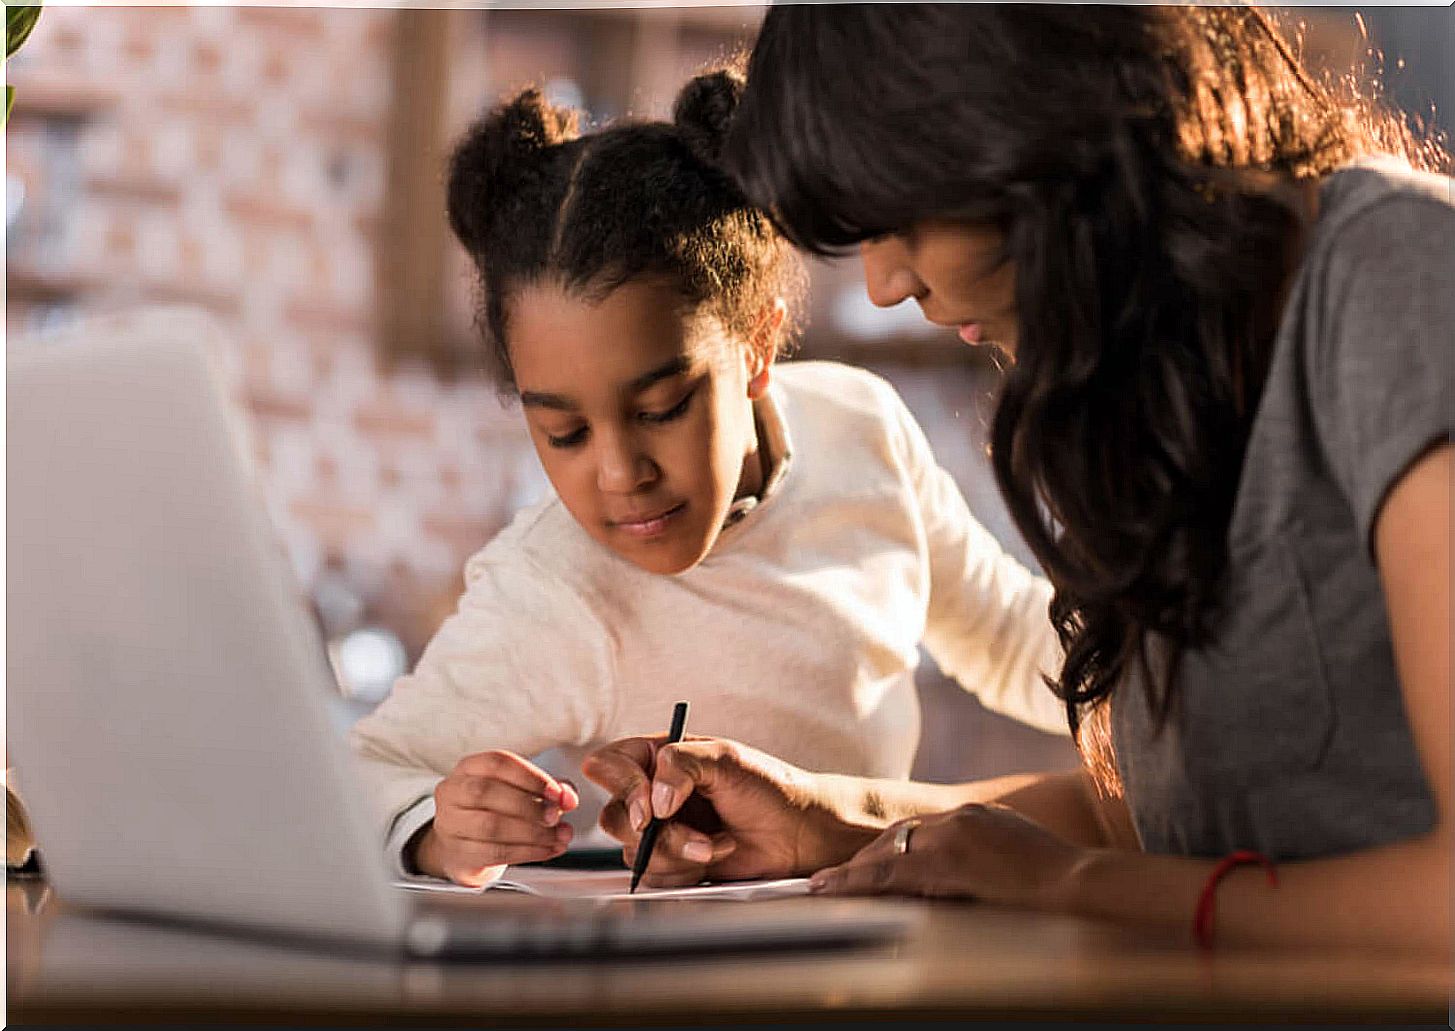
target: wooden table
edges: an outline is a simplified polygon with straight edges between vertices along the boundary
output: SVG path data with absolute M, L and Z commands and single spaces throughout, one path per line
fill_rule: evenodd
M 1443 957 L 1249 949 L 1202 954 L 1181 935 L 965 903 L 927 902 L 924 930 L 898 943 L 814 951 L 746 953 L 653 959 L 439 963 L 370 959 L 155 925 L 104 919 L 65 907 L 39 883 L 7 884 L 9 1020 L 20 1024 L 186 1023 L 488 1025 L 565 1027 L 785 1023 L 826 1024 L 895 1018 L 911 1023 L 991 1018 L 1094 1021 L 1257 1021 L 1437 1023 L 1446 1020 L 1452 978 Z M 805 919 L 811 919 L 816 899 L 803 898 Z

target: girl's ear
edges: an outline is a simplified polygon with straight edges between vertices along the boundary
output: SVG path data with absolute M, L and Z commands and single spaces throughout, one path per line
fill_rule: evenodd
M 771 368 L 777 353 L 779 337 L 786 315 L 786 301 L 776 297 L 760 319 L 751 339 L 748 353 L 749 369 L 748 396 L 755 401 L 764 395 L 771 380 Z

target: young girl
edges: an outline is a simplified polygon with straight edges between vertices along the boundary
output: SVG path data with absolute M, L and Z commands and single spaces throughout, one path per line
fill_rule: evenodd
M 742 82 L 726 71 L 693 80 L 678 99 L 673 122 L 624 124 L 579 137 L 573 117 L 529 90 L 477 123 L 454 153 L 449 188 L 450 224 L 479 267 L 484 329 L 503 380 L 516 395 L 555 496 L 524 512 L 466 566 L 466 592 L 417 665 L 352 733 L 400 868 L 478 886 L 507 864 L 546 859 L 563 852 L 573 833 L 561 817 L 579 804 L 577 792 L 525 758 L 553 748 L 575 757 L 614 738 L 664 727 L 676 699 L 690 700 L 692 728 L 738 737 L 817 771 L 901 779 L 910 772 L 921 720 L 912 677 L 921 640 L 940 665 L 992 708 L 1049 730 L 1065 728 L 1057 702 L 1040 680 L 1061 658 L 1046 616 L 1050 587 L 1007 556 L 972 516 L 902 403 L 885 382 L 863 371 L 823 362 L 773 365 L 800 292 L 802 271 L 792 250 L 717 168 L 717 155 Z M 627 816 L 640 827 L 647 812 L 638 805 Z
M 1455 330 L 1455 182 L 1375 153 L 1401 140 L 1400 122 L 1335 98 L 1312 81 L 1269 21 L 1246 7 L 975 5 L 776 7 L 766 17 L 726 154 L 739 180 L 797 242 L 821 252 L 859 244 L 871 298 L 884 305 L 914 298 L 927 318 L 1014 355 L 992 428 L 994 469 L 1013 514 L 1055 587 L 1053 616 L 1068 654 L 1057 684 L 1093 773 L 947 788 L 816 778 L 727 742 L 696 742 L 660 751 L 643 739 L 610 747 L 587 768 L 628 804 L 641 804 L 651 766 L 665 817 L 696 788 L 727 830 L 683 824 L 660 839 L 648 880 L 781 875 L 839 863 L 815 881 L 824 890 L 956 894 L 1063 911 L 1180 924 L 1210 942 L 1213 897 L 1220 937 L 1449 949 L 1451 832 L 1450 629 L 1451 347 Z M 732 842 L 736 851 L 706 868 L 683 853 Z M 1443 152 L 1410 143 L 1407 157 L 1449 168 Z M 611 807 L 604 820 L 632 849 L 636 836 Z

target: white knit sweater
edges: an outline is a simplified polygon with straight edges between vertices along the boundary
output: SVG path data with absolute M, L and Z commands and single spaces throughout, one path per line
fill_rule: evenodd
M 990 708 L 1043 729 L 1065 733 L 1064 710 L 1039 677 L 1058 668 L 1062 654 L 1046 615 L 1051 587 L 1010 557 L 971 514 L 951 477 L 936 464 L 922 431 L 889 383 L 865 371 L 833 363 L 793 362 L 778 365 L 770 392 L 757 405 L 774 471 L 760 504 L 726 529 L 703 563 L 678 576 L 644 572 L 592 540 L 554 496 L 524 512 L 467 563 L 465 592 L 410 674 L 400 678 L 379 708 L 356 724 L 351 737 L 385 834 L 396 844 L 430 817 L 433 786 L 466 754 L 504 748 L 530 757 L 551 748 L 573 758 L 623 735 L 662 732 L 676 700 L 690 699 L 692 733 L 731 737 L 812 770 L 897 778 L 907 777 L 918 744 L 921 714 L 913 678 L 921 641 L 942 669 Z

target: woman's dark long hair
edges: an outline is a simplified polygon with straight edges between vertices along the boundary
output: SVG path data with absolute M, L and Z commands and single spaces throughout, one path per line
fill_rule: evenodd
M 933 217 L 999 225 L 1015 272 L 1020 342 L 1000 394 L 991 434 L 993 469 L 1012 516 L 1056 589 L 1050 612 L 1067 654 L 1053 687 L 1066 702 L 1071 728 L 1137 664 L 1164 718 L 1182 651 L 1206 639 L 1226 562 L 1226 536 L 1252 418 L 1262 386 L 1297 224 L 1276 186 L 1320 176 L 1359 155 L 1412 136 L 1346 104 L 1309 76 L 1266 16 L 1244 7 L 887 4 L 779 7 L 768 13 L 752 56 L 748 88 L 726 146 L 728 169 L 796 244 L 823 255 Z

